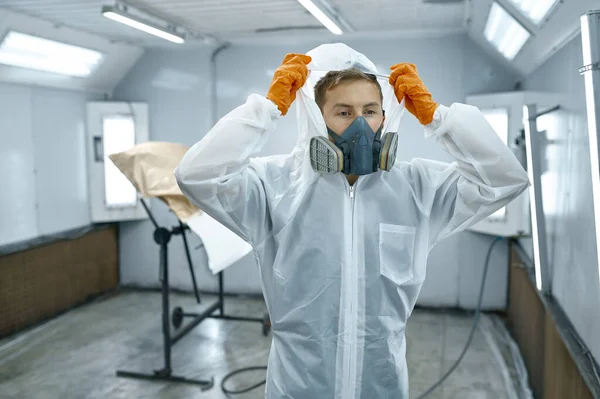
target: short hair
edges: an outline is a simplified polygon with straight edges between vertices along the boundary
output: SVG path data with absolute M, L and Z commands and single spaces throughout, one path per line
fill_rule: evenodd
M 340 84 L 345 82 L 364 81 L 370 82 L 376 86 L 380 94 L 380 99 L 383 104 L 383 96 L 382 89 L 375 75 L 367 73 L 355 68 L 351 68 L 338 71 L 330 71 L 318 81 L 314 88 L 315 97 L 315 101 L 321 110 L 322 112 L 327 91 L 331 90 Z

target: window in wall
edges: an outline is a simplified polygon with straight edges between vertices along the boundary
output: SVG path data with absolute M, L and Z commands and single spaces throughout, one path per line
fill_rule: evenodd
M 105 178 L 105 197 L 106 207 L 113 208 L 136 206 L 137 202 L 137 192 L 135 188 L 129 181 L 113 163 L 109 158 L 109 155 L 131 149 L 135 144 L 135 122 L 132 116 L 128 115 L 111 115 L 103 117 L 103 151 Z

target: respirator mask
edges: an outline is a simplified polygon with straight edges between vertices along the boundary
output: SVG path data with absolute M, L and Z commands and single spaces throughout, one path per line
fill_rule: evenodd
M 395 163 L 398 140 L 397 132 L 388 132 L 382 135 L 382 125 L 375 133 L 371 128 L 365 118 L 361 116 L 356 118 L 348 128 L 340 135 L 327 128 L 331 140 L 321 136 L 312 137 L 310 141 L 310 162 L 314 171 L 324 174 L 331 174 L 339 172 L 349 175 L 365 175 L 373 173 L 379 170 L 390 171 Z

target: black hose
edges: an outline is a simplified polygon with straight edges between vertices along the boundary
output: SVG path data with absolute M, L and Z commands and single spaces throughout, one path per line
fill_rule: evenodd
M 478 301 L 474 316 L 473 323 L 467 342 L 462 352 L 459 357 L 450 369 L 434 384 L 430 388 L 420 395 L 417 399 L 422 399 L 429 395 L 443 383 L 457 367 L 466 353 L 471 343 L 478 324 L 481 308 L 486 278 L 489 267 L 489 262 L 493 248 L 503 238 L 497 237 L 490 246 L 486 257 L 479 295 Z
M 234 395 L 245 393 L 255 389 L 265 384 L 267 380 L 263 380 L 247 388 L 239 390 L 229 390 L 225 388 L 225 384 L 227 380 L 236 375 L 243 372 L 258 370 L 265 370 L 268 368 L 265 366 L 250 366 L 252 367 L 247 367 L 232 371 L 224 377 L 221 383 L 221 388 L 224 393 Z
M 451 375 L 462 360 L 468 349 L 471 343 L 478 325 L 480 314 L 486 278 L 489 267 L 489 263 L 493 249 L 498 242 L 502 240 L 502 237 L 497 237 L 490 246 L 486 257 L 482 279 L 479 294 L 478 301 L 474 316 L 473 323 L 467 342 L 459 357 L 450 369 L 434 384 L 426 391 L 420 395 L 417 399 L 422 399 L 429 395 L 436 389 Z M 229 390 L 225 388 L 225 382 L 233 376 L 246 371 L 262 370 L 266 370 L 267 366 L 252 366 L 235 370 L 224 377 L 221 383 L 221 388 L 224 393 L 233 395 L 245 393 L 257 388 L 265 384 L 267 380 L 262 380 L 256 384 L 241 390 Z

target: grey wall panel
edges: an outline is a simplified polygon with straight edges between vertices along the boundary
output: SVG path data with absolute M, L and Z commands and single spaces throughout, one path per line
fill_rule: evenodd
M 60 90 L 32 88 L 32 115 L 33 137 L 35 148 L 36 180 L 39 208 L 39 229 L 41 235 L 50 234 L 84 226 L 90 224 L 86 168 L 85 133 L 86 102 L 91 96 L 84 93 Z

